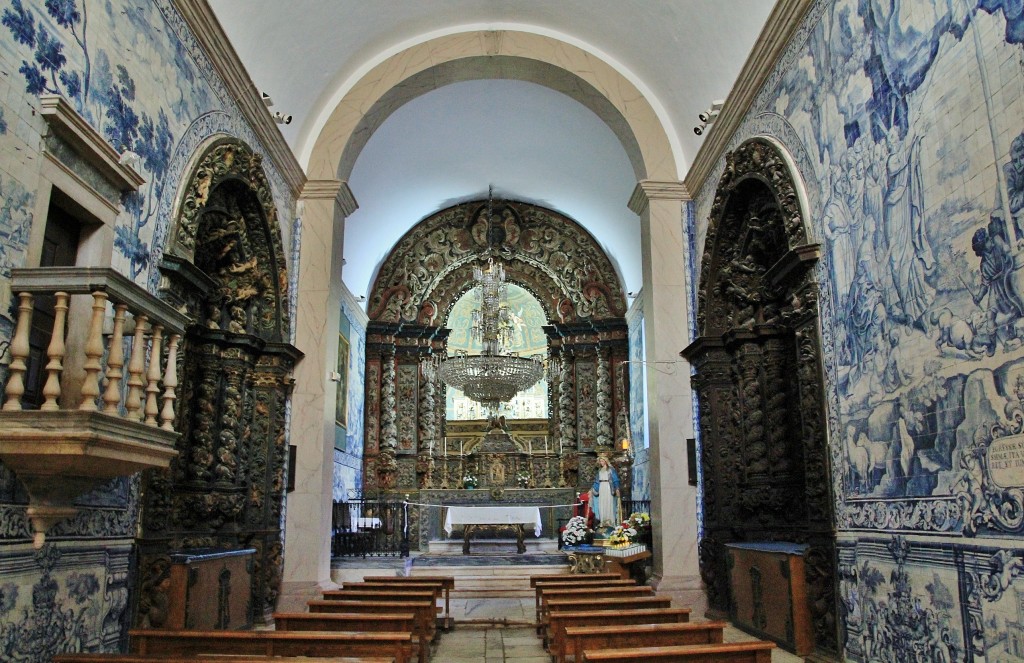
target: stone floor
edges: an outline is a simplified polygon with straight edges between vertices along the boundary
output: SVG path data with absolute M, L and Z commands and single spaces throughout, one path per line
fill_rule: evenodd
M 458 599 L 451 600 L 451 610 L 455 625 L 451 631 L 443 633 L 433 647 L 430 662 L 437 663 L 548 663 L 550 658 L 543 648 L 534 628 L 534 599 L 484 598 Z M 776 647 L 772 655 L 772 663 L 799 663 L 803 659 Z M 725 638 L 727 642 L 754 640 L 751 636 L 731 626 L 726 629 Z

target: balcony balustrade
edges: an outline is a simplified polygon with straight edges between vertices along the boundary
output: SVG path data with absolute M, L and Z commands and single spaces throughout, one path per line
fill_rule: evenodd
M 190 318 L 111 269 L 77 267 L 19 268 L 12 271 L 11 289 L 18 299 L 18 316 L 9 351 L 11 359 L 0 414 L 0 459 L 24 483 L 30 498 L 27 514 L 34 528 L 36 548 L 42 546 L 49 526 L 76 513 L 75 499 L 105 481 L 146 469 L 167 467 L 176 453 L 175 412 L 178 346 Z M 43 400 L 38 410 L 23 408 L 30 351 L 30 332 L 35 298 L 42 295 L 53 297 L 55 315 L 46 357 Z M 125 346 L 131 347 L 125 366 Z

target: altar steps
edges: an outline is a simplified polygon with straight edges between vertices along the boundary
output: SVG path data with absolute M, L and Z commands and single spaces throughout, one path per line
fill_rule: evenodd
M 452 598 L 468 599 L 483 598 L 532 598 L 535 592 L 530 586 L 530 577 L 535 575 L 566 573 L 569 567 L 565 564 L 519 565 L 499 566 L 495 565 L 481 566 L 476 565 L 435 567 L 414 565 L 411 571 L 411 576 L 436 574 L 440 572 L 455 577 L 455 586 L 451 594 Z

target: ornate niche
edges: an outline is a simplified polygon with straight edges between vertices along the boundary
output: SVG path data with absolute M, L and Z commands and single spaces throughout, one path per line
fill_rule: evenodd
M 159 627 L 170 552 L 192 548 L 256 549 L 251 577 L 252 608 L 256 621 L 265 621 L 274 610 L 282 568 L 281 516 L 284 502 L 286 452 L 285 409 L 292 382 L 291 371 L 300 353 L 285 340 L 289 337 L 287 274 L 276 210 L 259 156 L 238 140 L 224 139 L 213 143 L 202 156 L 185 187 L 171 242 L 161 264 L 164 298 L 187 311 L 196 322 L 188 331 L 179 358 L 181 406 L 178 413 L 179 454 L 167 471 L 152 474 L 144 489 L 140 557 L 140 589 L 136 623 Z
M 808 244 L 795 184 L 783 155 L 767 140 L 753 139 L 727 155 L 725 171 L 717 189 L 702 260 L 697 315 L 700 337 L 682 352 L 696 370 L 692 381 L 700 404 L 705 532 L 700 544 L 701 566 L 712 609 L 727 614 L 730 606 L 726 542 L 790 541 L 810 545 L 805 560 L 817 648 L 836 652 L 834 572 L 835 543 L 825 429 L 816 286 L 811 268 L 820 256 L 817 244 Z
M 445 352 L 449 330 L 445 327 L 454 304 L 473 286 L 473 267 L 492 257 L 503 264 L 509 282 L 522 287 L 538 300 L 550 326 L 543 328 L 548 338 L 548 398 L 547 447 L 534 445 L 535 463 L 543 452 L 544 462 L 532 470 L 532 485 L 560 488 L 587 485 L 597 447 L 611 445 L 625 434 L 624 412 L 627 374 L 618 367 L 627 356 L 626 299 L 614 265 L 591 235 L 572 219 L 536 205 L 510 201 L 474 201 L 442 210 L 415 226 L 399 241 L 382 264 L 371 291 L 368 306 L 364 487 L 365 492 L 450 488 L 462 469 L 459 460 L 443 454 L 445 436 L 444 384 L 429 384 L 418 367 L 423 356 Z

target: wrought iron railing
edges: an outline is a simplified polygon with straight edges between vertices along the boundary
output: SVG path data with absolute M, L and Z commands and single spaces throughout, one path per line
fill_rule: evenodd
M 341 502 L 334 502 L 332 516 L 332 557 L 409 557 L 409 521 L 408 506 L 402 501 L 383 498 L 354 498 Z

